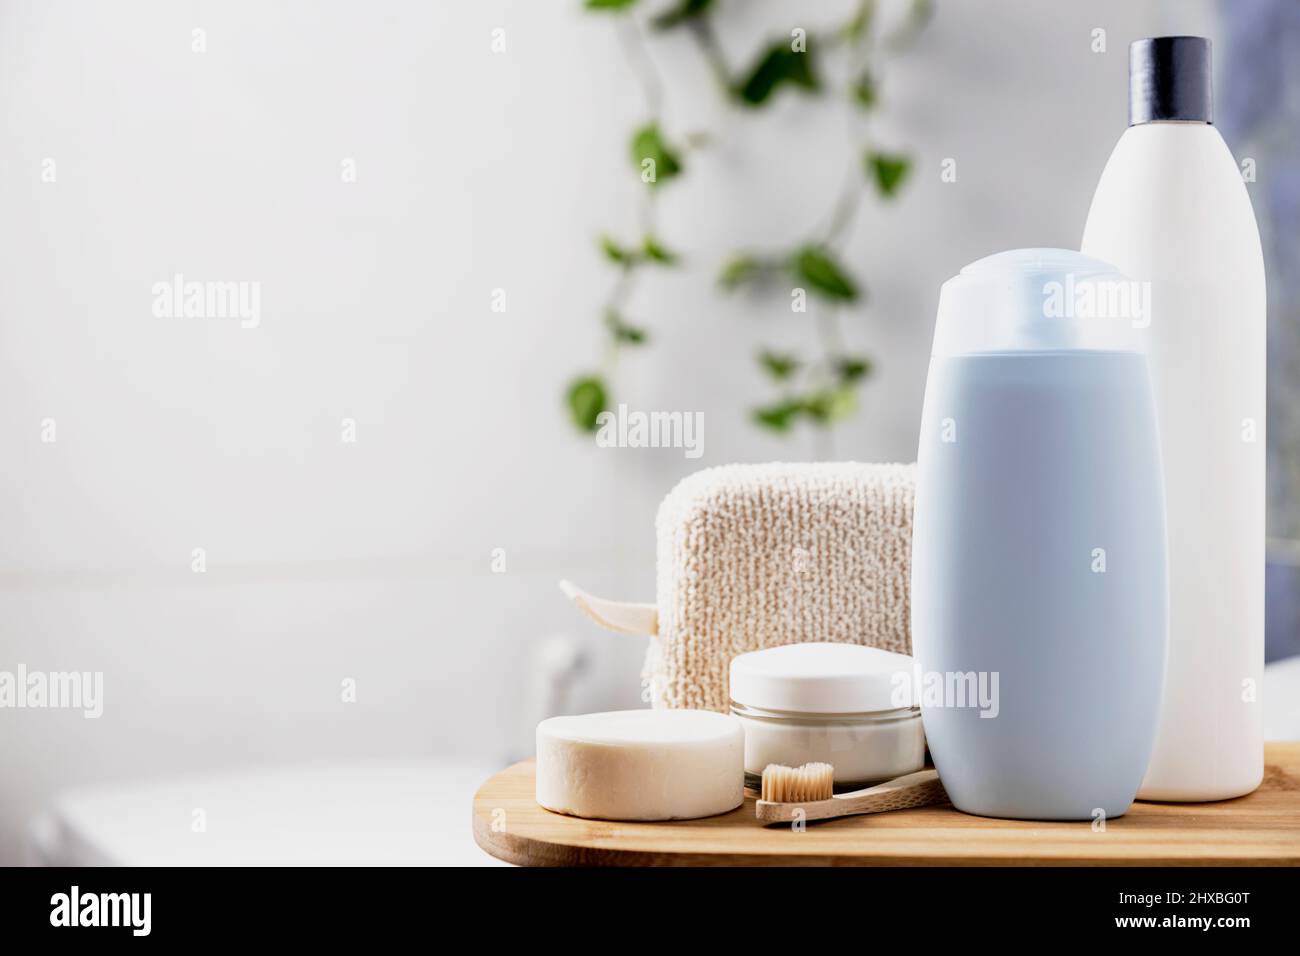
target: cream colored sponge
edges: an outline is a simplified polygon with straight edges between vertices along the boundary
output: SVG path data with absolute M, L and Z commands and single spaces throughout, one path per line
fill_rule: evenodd
M 744 795 L 744 745 L 742 724 L 731 715 L 699 710 L 634 710 L 549 718 L 537 726 L 536 800 L 540 805 L 555 812 L 593 819 L 646 821 L 696 818 L 727 812 L 742 804 Z

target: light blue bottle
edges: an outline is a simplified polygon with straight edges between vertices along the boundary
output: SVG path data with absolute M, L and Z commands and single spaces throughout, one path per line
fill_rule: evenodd
M 1153 396 L 1141 343 L 1150 294 L 1103 262 L 1063 249 L 1004 252 L 973 263 L 942 287 L 920 435 L 912 565 L 912 632 L 926 737 L 941 779 L 958 810 L 987 816 L 1051 820 L 1090 820 L 1126 813 L 1136 793 L 1152 750 L 1164 672 L 1168 604 L 1164 492 Z

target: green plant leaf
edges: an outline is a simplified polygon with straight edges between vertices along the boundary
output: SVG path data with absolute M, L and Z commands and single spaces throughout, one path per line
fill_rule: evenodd
M 863 0 L 859 5 L 851 19 L 844 24 L 840 31 L 841 36 L 850 43 L 855 44 L 862 40 L 866 35 L 874 18 L 875 8 L 874 0 Z
M 870 375 L 873 367 L 871 360 L 865 356 L 841 356 L 835 363 L 835 370 L 841 384 L 848 385 L 858 382 Z
M 796 52 L 791 49 L 788 41 L 779 41 L 767 49 L 735 91 L 741 101 L 751 106 L 758 106 L 766 102 L 781 85 L 787 84 L 810 91 L 817 91 L 820 87 L 813 64 L 811 48 L 804 52 Z
M 681 0 L 676 6 L 652 18 L 652 25 L 657 29 L 666 30 L 701 16 L 711 8 L 714 0 Z
M 662 245 L 652 236 L 647 235 L 643 242 L 643 252 L 647 259 L 663 265 L 675 265 L 679 260 L 679 256 Z
M 627 323 L 620 313 L 613 309 L 608 309 L 605 315 L 605 323 L 616 341 L 624 344 L 637 345 L 644 344 L 648 339 L 648 333 L 643 329 Z
M 770 430 L 781 433 L 788 432 L 796 418 L 802 410 L 802 403 L 796 399 L 787 399 L 769 406 L 761 407 L 753 410 L 752 417 L 756 423 Z
M 824 248 L 817 246 L 806 246 L 795 254 L 791 265 L 795 277 L 825 298 L 837 301 L 854 301 L 858 296 L 858 289 L 852 279 Z
M 759 363 L 774 380 L 781 381 L 788 380 L 799 367 L 800 363 L 796 355 L 788 353 L 780 353 L 765 351 L 759 354 Z
M 636 0 L 585 0 L 584 6 L 590 11 L 617 12 L 626 10 L 632 7 L 636 2 Z
M 607 235 L 602 235 L 599 241 L 601 250 L 610 261 L 623 265 L 629 264 L 637 257 L 634 252 L 621 246 L 613 239 Z
M 832 424 L 850 416 L 857 408 L 857 399 L 855 390 L 847 387 L 836 387 L 816 391 L 806 396 L 802 401 L 801 410 L 816 423 L 823 426 Z
M 879 193 L 886 198 L 894 196 L 911 168 L 911 159 L 904 155 L 869 152 L 866 157 L 868 173 L 873 177 Z
M 682 163 L 679 153 L 668 145 L 664 139 L 657 123 L 653 122 L 635 131 L 631 144 L 631 153 L 634 164 L 641 174 L 646 172 L 644 163 L 648 160 L 652 162 L 652 178 L 647 181 L 648 185 L 655 187 L 682 173 Z
M 762 265 L 754 256 L 743 253 L 739 253 L 732 256 L 725 264 L 719 276 L 719 284 L 728 291 L 734 290 L 742 284 L 756 277 L 762 269 Z
M 585 432 L 595 432 L 598 428 L 597 418 L 607 407 L 607 394 L 604 382 L 600 377 L 592 375 L 578 377 L 571 382 L 566 393 L 566 400 L 572 421 L 576 427 Z
M 875 80 L 870 71 L 864 71 L 852 87 L 851 92 L 853 100 L 856 104 L 864 109 L 871 109 L 877 104 L 877 88 Z

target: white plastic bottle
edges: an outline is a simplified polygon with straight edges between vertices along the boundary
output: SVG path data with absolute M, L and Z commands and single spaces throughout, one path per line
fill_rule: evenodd
M 1121 136 L 1098 185 L 1083 237 L 1082 250 L 1151 285 L 1151 324 L 1145 339 L 1154 387 L 1165 471 L 1169 544 L 1170 604 L 1169 645 L 1165 687 L 1155 749 L 1138 797 L 1151 800 L 1198 801 L 1230 798 L 1255 790 L 1263 775 L 1262 714 L 1258 698 L 1264 655 L 1265 431 L 1266 308 L 1263 260 L 1257 227 L 1239 168 L 1213 124 L 1209 40 L 1197 37 L 1162 37 L 1136 41 L 1130 50 L 1130 126 Z

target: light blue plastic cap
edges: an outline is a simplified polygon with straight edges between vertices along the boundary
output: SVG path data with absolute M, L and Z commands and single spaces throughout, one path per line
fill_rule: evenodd
M 1130 280 L 1110 264 L 1070 249 L 1037 248 L 1012 250 L 991 255 L 967 265 L 941 288 L 932 354 L 953 355 L 1025 351 L 1098 350 L 1142 351 L 1142 331 L 1150 324 L 1150 284 Z

